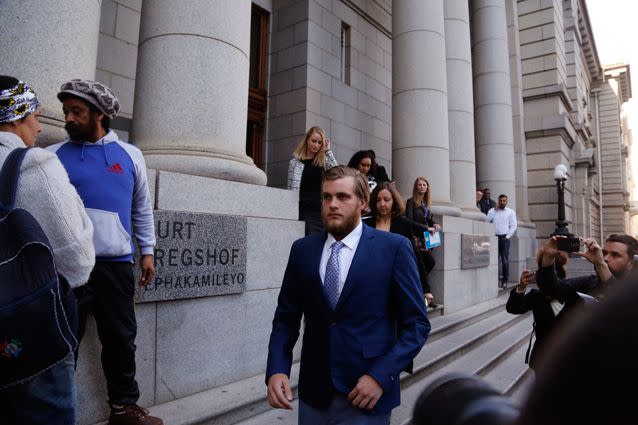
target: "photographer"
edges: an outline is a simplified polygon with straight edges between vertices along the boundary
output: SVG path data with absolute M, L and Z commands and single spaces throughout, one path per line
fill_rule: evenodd
M 626 234 L 612 234 L 607 238 L 603 250 L 594 239 L 586 239 L 582 242 L 587 250 L 575 254 L 586 259 L 594 266 L 595 274 L 591 275 L 567 279 L 560 279 L 556 274 L 554 263 L 560 252 L 558 248 L 558 241 L 562 236 L 553 236 L 542 249 L 541 263 L 536 275 L 536 281 L 542 293 L 553 299 L 565 300 L 565 311 L 572 305 L 581 301 L 580 293 L 590 295 L 597 299 L 601 298 L 602 294 L 612 282 L 623 278 L 633 269 L 633 257 L 638 251 L 638 240 Z

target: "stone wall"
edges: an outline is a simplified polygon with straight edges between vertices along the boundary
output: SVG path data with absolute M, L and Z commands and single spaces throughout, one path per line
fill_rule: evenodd
M 573 147 L 576 137 L 576 132 L 569 115 L 573 108 L 567 89 L 567 79 L 563 3 L 557 0 L 531 1 L 518 1 L 518 15 L 520 36 L 523 82 L 524 116 L 525 135 L 527 140 L 527 158 L 530 218 L 537 225 L 538 237 L 545 238 L 555 229 L 557 195 L 553 178 L 553 168 L 561 162 L 570 168 L 574 158 Z M 565 197 L 567 222 L 572 221 L 572 200 L 573 181 L 566 186 Z M 575 174 L 570 170 L 568 177 L 573 180 Z
M 442 247 L 433 249 L 433 255 L 437 264 L 428 277 L 435 303 L 444 305 L 445 313 L 452 313 L 496 297 L 498 293 L 498 274 L 499 262 L 497 252 L 498 241 L 494 234 L 494 228 L 492 224 L 458 217 L 446 216 L 436 217 L 444 230 Z M 489 265 L 486 267 L 462 269 L 462 234 L 488 236 L 490 244 L 490 254 Z
M 111 125 L 123 140 L 128 140 L 133 112 L 138 46 L 142 0 L 103 0 L 101 4 L 100 29 L 97 58 L 96 73 L 96 80 L 102 82 L 112 88 L 117 95 L 121 105 L 121 113 Z
M 333 143 L 333 149 L 339 163 L 347 163 L 354 152 L 367 148 L 376 150 L 378 161 L 391 172 L 391 50 L 389 5 L 382 1 L 297 0 L 285 2 L 274 0 L 271 24 L 270 77 L 268 116 L 267 169 L 269 184 L 275 186 L 285 186 L 288 163 L 296 146 L 303 137 L 307 129 L 315 125 L 322 126 Z M 342 30 L 346 26 L 349 34 L 344 41 L 346 49 L 341 46 Z M 344 69 L 349 75 L 349 82 L 341 75 Z M 350 66 L 341 66 L 344 60 L 349 61 Z
M 150 406 L 166 402 L 261 374 L 265 371 L 268 340 L 280 285 L 292 242 L 303 235 L 305 225 L 297 220 L 297 193 L 241 183 L 153 170 L 149 170 L 149 181 L 157 210 L 166 210 L 221 214 L 247 217 L 247 256 L 245 292 L 239 294 L 137 304 L 136 311 L 138 326 L 136 362 L 137 366 L 136 378 L 141 392 L 140 405 Z M 92 317 L 90 316 L 86 335 L 81 346 L 77 372 L 79 425 L 92 424 L 106 419 L 108 415 L 106 389 L 100 362 L 100 346 Z
M 625 163 L 621 149 L 621 137 L 620 106 L 618 97 L 609 83 L 605 82 L 600 86 L 601 90 L 599 95 L 600 121 L 601 164 L 602 168 L 602 194 L 604 209 L 603 222 L 604 236 L 613 233 L 625 233 L 625 181 L 623 174 Z

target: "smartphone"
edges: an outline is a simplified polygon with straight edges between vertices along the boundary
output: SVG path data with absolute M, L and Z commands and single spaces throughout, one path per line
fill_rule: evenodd
M 580 252 L 580 238 L 575 237 L 567 238 L 557 238 L 557 247 L 559 251 L 570 252 Z

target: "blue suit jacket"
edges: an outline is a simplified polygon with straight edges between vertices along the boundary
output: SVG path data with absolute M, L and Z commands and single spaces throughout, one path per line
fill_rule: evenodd
M 335 391 L 346 394 L 352 390 L 361 376 L 366 374 L 371 376 L 383 387 L 383 394 L 372 413 L 386 414 L 400 404 L 400 371 L 408 369 L 425 342 L 430 330 L 414 254 L 410 242 L 402 236 L 374 229 L 364 224 L 361 238 L 336 308 L 332 310 L 326 301 L 319 273 L 319 265 L 327 232 L 316 233 L 297 241 L 293 244 L 284 277 L 273 322 L 269 346 L 266 381 L 275 373 L 290 375 L 293 348 L 298 338 L 302 314 L 305 322 L 299 383 L 299 397 L 306 403 L 318 409 L 327 408 Z

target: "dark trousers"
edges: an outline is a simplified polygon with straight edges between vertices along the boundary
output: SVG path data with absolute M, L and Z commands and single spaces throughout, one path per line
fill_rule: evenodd
M 380 415 L 373 415 L 362 409 L 354 407 L 347 399 L 346 394 L 335 394 L 330 404 L 327 409 L 323 410 L 316 409 L 299 400 L 298 425 L 389 425 L 390 421 L 390 414 Z
M 94 314 L 98 334 L 102 347 L 101 359 L 104 374 L 107 382 L 108 400 L 109 404 L 124 405 L 136 403 L 139 398 L 139 391 L 135 376 L 136 369 L 135 360 L 135 342 L 137 327 L 134 306 L 134 294 L 135 286 L 132 263 L 127 262 L 109 262 L 101 261 L 96 263 L 92 271 L 87 284 L 74 290 L 78 301 L 78 340 L 81 341 L 86 329 L 86 321 L 90 312 Z
M 417 249 L 417 254 L 420 258 L 416 259 L 418 264 L 421 283 L 423 293 L 431 293 L 431 288 L 429 284 L 429 274 L 435 266 L 436 262 L 431 252 L 430 251 Z
M 505 283 L 509 281 L 509 257 L 510 239 L 507 239 L 505 235 L 498 235 L 498 252 L 499 258 L 501 262 L 502 268 L 502 272 L 501 283 Z
M 301 200 L 299 206 L 299 220 L 304 221 L 305 223 L 305 237 L 312 233 L 319 232 L 323 229 L 323 224 L 321 214 L 321 205 L 319 204 L 309 202 Z

